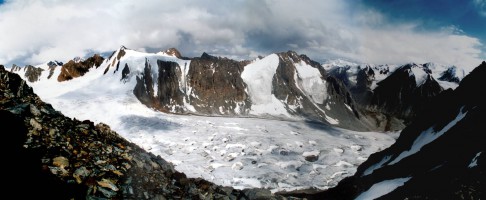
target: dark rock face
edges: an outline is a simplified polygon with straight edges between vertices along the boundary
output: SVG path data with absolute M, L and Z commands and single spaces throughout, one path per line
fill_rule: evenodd
M 356 174 L 343 180 L 336 187 L 323 192 L 311 194 L 310 193 L 288 194 L 295 196 L 306 197 L 310 199 L 353 199 L 368 190 L 375 184 L 387 180 L 392 180 L 402 178 L 410 178 L 404 184 L 377 199 L 485 199 L 486 161 L 486 143 L 484 139 L 483 122 L 486 115 L 486 99 L 484 95 L 486 80 L 486 62 L 483 63 L 462 80 L 457 90 L 447 90 L 440 94 L 421 111 L 410 125 L 405 128 L 396 142 L 389 148 L 374 154 L 358 168 Z
M 175 112 L 183 112 L 183 110 L 179 107 L 176 108 L 175 106 L 183 106 L 184 94 L 180 89 L 179 82 L 180 84 L 182 74 L 181 70 L 178 64 L 174 62 L 170 62 L 158 60 L 157 62 L 159 75 L 157 82 L 158 82 L 158 88 L 156 88 L 157 92 L 157 99 L 154 103 L 156 106 L 162 108 L 167 111 L 170 109 L 170 106 L 174 106 L 174 109 L 179 109 Z
M 116 51 L 115 51 L 109 56 L 108 61 L 110 61 L 114 55 L 115 57 L 116 58 L 112 60 L 110 64 L 109 62 L 104 72 L 105 75 L 111 67 L 115 67 L 116 65 L 116 69 L 114 70 L 114 74 L 115 73 L 119 70 L 120 60 L 126 53 L 125 51 L 127 48 L 123 46 L 122 46 Z M 123 77 L 122 78 L 123 80 Z
M 16 167 L 8 172 L 16 175 L 9 182 L 7 189 L 18 189 L 19 184 L 24 187 L 37 189 L 21 195 L 23 198 L 28 197 L 48 199 L 154 199 L 206 199 L 210 198 L 223 199 L 282 199 L 282 197 L 272 195 L 268 190 L 256 189 L 240 191 L 229 187 L 221 187 L 201 179 L 188 178 L 183 174 L 176 171 L 171 164 L 159 157 L 147 152 L 135 145 L 127 141 L 111 130 L 107 125 L 67 118 L 39 99 L 18 75 L 5 71 L 4 67 L 0 65 L 0 126 L 9 130 L 4 137 L 10 138 L 1 146 L 4 152 L 8 152 L 7 161 L 15 163 Z
M 135 96 L 139 99 L 139 101 L 146 105 L 150 107 L 155 107 L 155 101 L 153 83 L 154 82 L 153 77 L 151 70 L 152 66 L 146 60 L 144 70 L 140 77 L 138 75 L 136 78 L 137 83 L 133 91 Z
M 372 84 L 375 79 L 375 71 L 369 66 L 367 66 L 362 69 L 359 70 L 356 79 L 356 85 L 351 87 L 350 90 L 358 104 L 363 105 L 369 105 L 370 102 L 373 94 L 373 92 L 371 89 Z
M 241 114 L 246 115 L 249 107 L 249 99 L 247 94 L 245 91 L 246 86 L 241 77 L 241 73 L 246 63 L 245 61 L 240 62 L 225 58 L 211 56 L 203 52 L 203 55 L 199 58 L 192 58 L 187 75 L 187 88 L 185 92 L 191 105 L 195 108 L 197 112 L 209 114 L 223 114 L 230 115 Z
M 71 60 L 67 63 L 62 66 L 61 71 L 61 72 L 57 78 L 58 82 L 70 80 L 84 75 L 85 73 L 89 71 L 90 68 L 95 67 L 97 67 L 96 68 L 100 66 L 104 60 L 104 58 L 97 54 L 96 54 L 91 57 L 83 61 L 79 61 Z
M 39 68 L 34 67 L 30 65 L 26 65 L 28 66 L 24 67 L 25 72 L 25 76 L 29 82 L 35 82 L 39 80 L 39 78 L 44 70 Z
M 429 102 L 431 98 L 443 91 L 442 87 L 438 83 L 430 74 L 425 67 L 424 69 L 427 73 L 425 82 L 421 85 L 417 85 L 414 76 L 409 74 L 413 67 L 419 68 L 420 67 L 412 63 L 399 68 L 384 80 L 378 83 L 378 87 L 375 90 L 371 102 L 371 110 L 377 110 L 386 114 L 404 119 L 409 120 L 415 116 L 419 110 L 423 109 L 425 104 Z
M 121 80 L 126 81 L 124 82 L 128 81 L 128 75 L 130 74 L 130 70 L 127 63 L 126 65 L 125 63 L 125 66 L 122 71 L 122 76 Z

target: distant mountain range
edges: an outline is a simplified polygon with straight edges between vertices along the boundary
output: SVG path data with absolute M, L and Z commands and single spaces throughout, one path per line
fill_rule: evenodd
M 252 61 L 238 61 L 226 58 L 217 57 L 204 53 L 201 57 L 191 58 L 183 57 L 179 51 L 174 48 L 156 53 L 145 53 L 132 50 L 122 46 L 106 59 L 96 54 L 84 60 L 77 58 L 64 63 L 52 61 L 36 66 L 29 65 L 24 67 L 12 66 L 11 71 L 17 73 L 29 81 L 34 88 L 44 87 L 61 82 L 70 86 L 70 80 L 79 79 L 76 84 L 71 84 L 70 91 L 76 90 L 76 85 L 89 84 L 97 81 L 110 85 L 119 85 L 120 92 L 130 89 L 143 105 L 164 112 L 182 114 L 275 118 L 279 119 L 316 121 L 348 129 L 364 131 L 369 130 L 385 131 L 402 129 L 429 100 L 447 88 L 455 88 L 466 73 L 453 66 L 444 66 L 430 63 L 422 64 L 407 64 L 402 66 L 390 65 L 363 65 L 347 62 L 329 62 L 322 64 L 291 51 L 272 54 Z M 84 74 L 89 74 L 87 79 Z

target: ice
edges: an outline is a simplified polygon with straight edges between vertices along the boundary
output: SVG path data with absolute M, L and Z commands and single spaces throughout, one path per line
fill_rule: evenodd
M 339 171 L 334 173 L 328 178 L 333 179 L 340 175 L 347 174 L 347 172 L 345 171 Z
M 386 180 L 378 183 L 375 183 L 371 188 L 364 192 L 359 195 L 355 200 L 369 200 L 378 198 L 391 192 L 397 188 L 405 184 L 410 178 L 411 177 L 406 177 L 408 178 L 399 178 L 390 180 Z
M 345 161 L 339 161 L 339 162 L 334 165 L 334 166 L 339 167 L 345 166 L 350 167 L 354 166 L 353 165 Z
M 339 148 L 333 148 L 334 152 L 338 153 L 342 153 L 345 151 L 343 149 Z
M 261 188 L 262 186 L 261 182 L 259 180 L 252 178 L 233 178 L 234 184 L 235 185 L 235 189 L 253 188 Z
M 311 156 L 319 156 L 320 152 L 321 151 L 313 150 L 315 151 L 311 151 L 305 152 L 302 154 L 304 157 Z
M 472 168 L 477 166 L 477 160 L 479 156 L 480 156 L 482 152 L 478 152 L 472 160 L 470 164 L 469 163 L 468 168 Z
M 237 162 L 233 164 L 231 168 L 234 170 L 239 170 L 243 169 L 243 163 L 239 162 Z

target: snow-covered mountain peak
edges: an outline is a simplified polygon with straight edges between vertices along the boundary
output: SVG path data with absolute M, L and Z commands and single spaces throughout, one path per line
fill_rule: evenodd
M 349 61 L 342 59 L 331 59 L 324 61 L 322 65 L 325 68 L 323 69 L 329 70 L 338 67 L 344 67 L 348 66 L 352 67 L 356 67 L 360 65 L 362 65 L 361 64 Z
M 441 73 L 440 72 L 440 77 L 437 79 L 441 81 L 446 81 L 451 82 L 458 83 L 463 79 L 466 74 L 464 70 L 462 69 L 460 69 L 455 66 L 451 66 Z
M 427 66 L 422 65 L 418 65 L 414 63 L 410 64 L 406 64 L 408 65 L 403 66 L 404 70 L 407 70 L 409 74 L 409 76 L 414 76 L 416 84 L 417 87 L 423 85 L 428 79 L 432 78 L 431 75 L 431 70 L 426 67 Z
M 169 56 L 173 56 L 178 58 L 182 58 L 182 56 L 180 52 L 180 51 L 175 48 L 170 48 L 164 51 L 160 51 L 158 54 L 166 55 Z

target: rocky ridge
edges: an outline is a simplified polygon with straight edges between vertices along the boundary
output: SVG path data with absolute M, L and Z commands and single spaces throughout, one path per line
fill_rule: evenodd
M 282 197 L 272 195 L 269 190 L 255 189 L 239 191 L 229 187 L 221 187 L 204 180 L 188 178 L 183 174 L 175 171 L 172 165 L 161 158 L 147 152 L 124 139 L 110 129 L 107 125 L 67 118 L 39 99 L 28 85 L 17 75 L 6 71 L 3 66 L 0 66 L 0 123 L 2 127 L 11 130 L 6 137 L 11 138 L 2 148 L 6 152 L 14 152 L 8 157 L 9 161 L 15 162 L 18 166 L 12 171 L 19 176 L 14 178 L 11 182 L 34 188 L 39 188 L 38 192 L 30 193 L 24 195 L 38 198 L 61 199 L 98 199 L 102 198 L 115 199 L 286 199 Z
M 411 64 L 398 67 L 385 65 L 345 66 L 336 67 L 317 63 L 306 56 L 292 51 L 276 53 L 251 61 L 240 61 L 214 56 L 204 53 L 199 57 L 191 58 L 183 57 L 177 49 L 173 48 L 153 54 L 134 51 L 122 46 L 106 59 L 96 55 L 85 60 L 72 60 L 60 67 L 49 67 L 50 77 L 55 73 L 58 81 L 64 81 L 83 76 L 87 72 L 95 71 L 100 78 L 118 76 L 112 83 L 130 85 L 134 95 L 142 104 L 159 111 L 178 114 L 189 114 L 215 116 L 258 117 L 309 121 L 318 122 L 353 130 L 366 131 L 370 130 L 381 131 L 399 130 L 415 116 L 417 111 L 434 96 L 440 93 L 443 89 L 431 74 L 431 69 L 439 70 L 443 69 L 432 64 L 417 65 Z M 13 66 L 12 71 L 18 73 L 30 82 L 42 81 L 43 73 L 47 68 L 26 67 L 22 68 Z M 455 81 L 460 78 L 453 67 L 440 77 L 442 82 Z M 415 72 L 419 72 L 420 77 L 415 77 Z M 425 82 L 417 83 L 419 79 Z M 99 72 L 98 67 L 104 69 Z

